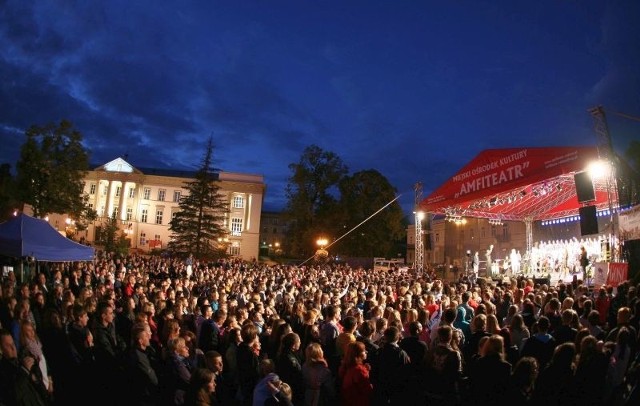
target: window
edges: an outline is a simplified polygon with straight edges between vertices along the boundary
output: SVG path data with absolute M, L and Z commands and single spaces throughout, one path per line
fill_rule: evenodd
M 503 234 L 503 237 L 505 240 L 509 238 L 509 231 L 508 224 L 503 224 L 502 230 Z
M 240 236 L 242 231 L 242 226 L 243 222 L 241 218 L 232 218 L 231 221 L 231 235 L 238 236 Z
M 174 191 L 173 196 L 173 202 L 175 202 L 179 203 L 181 198 L 181 191 Z
M 132 212 L 133 212 L 132 208 L 129 208 L 129 206 L 126 210 L 126 219 L 127 221 L 131 221 L 132 219 Z
M 121 192 L 122 187 L 120 186 L 116 186 L 115 197 L 119 197 Z
M 142 209 L 141 212 L 141 220 L 139 220 L 143 223 L 146 223 L 148 220 L 148 209 Z
M 135 196 L 135 187 L 130 187 L 129 190 L 129 195 L 128 193 L 129 198 L 134 198 Z
M 233 207 L 236 208 L 244 208 L 244 198 L 241 196 L 234 196 L 233 201 Z
M 439 242 L 439 233 L 436 233 L 435 236 L 435 242 Z
M 90 185 L 90 192 L 88 192 L 92 195 L 95 195 L 97 187 L 98 186 L 94 183 L 93 183 L 91 184 Z
M 151 189 L 152 188 L 147 188 L 145 187 L 143 191 L 143 199 L 148 200 L 150 199 Z
M 106 186 L 103 186 L 103 188 L 102 195 L 105 196 L 108 194 L 108 186 L 104 185 Z
M 239 256 L 240 254 L 240 245 L 236 243 L 233 243 L 229 248 L 229 255 L 234 256 Z
M 94 208 L 94 204 L 92 203 L 88 203 L 88 206 L 90 210 L 93 210 Z
M 163 209 L 157 209 L 156 212 L 156 218 L 155 223 L 158 224 L 162 224 L 163 218 Z
M 119 207 L 115 206 L 117 207 L 114 207 L 113 212 L 112 214 L 113 218 L 118 218 L 119 212 Z
M 496 236 L 496 226 L 491 226 L 491 236 L 494 237 Z
M 166 190 L 162 189 L 159 189 L 158 192 L 158 201 L 163 201 L 165 200 Z

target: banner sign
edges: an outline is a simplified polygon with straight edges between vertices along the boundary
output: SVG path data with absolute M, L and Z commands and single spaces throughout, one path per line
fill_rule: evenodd
M 627 280 L 628 276 L 628 263 L 615 263 L 597 262 L 593 264 L 593 282 L 595 289 L 605 285 L 610 286 L 615 288 L 623 282 Z
M 627 280 L 628 276 L 628 263 L 609 263 L 609 269 L 607 281 L 607 285 L 614 287 L 616 287 L 623 282 Z
M 426 211 L 433 211 L 437 208 L 452 205 L 486 196 L 492 195 L 546 180 L 560 175 L 582 170 L 586 168 L 588 162 L 597 158 L 597 149 L 593 147 L 551 147 L 549 148 L 519 148 L 486 150 L 482 152 L 448 181 L 422 202 L 422 209 Z
M 625 240 L 633 240 L 640 239 L 640 206 L 637 206 L 629 210 L 620 213 L 619 218 L 619 231 L 620 239 Z

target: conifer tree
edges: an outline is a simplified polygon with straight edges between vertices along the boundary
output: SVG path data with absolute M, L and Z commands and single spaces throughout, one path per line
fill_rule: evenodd
M 213 153 L 213 144 L 210 138 L 200 167 L 196 173 L 193 180 L 185 182 L 183 188 L 186 192 L 180 199 L 179 205 L 180 211 L 176 213 L 170 223 L 171 239 L 169 249 L 175 252 L 183 254 L 191 253 L 197 258 L 216 256 L 224 254 L 225 246 L 220 241 L 227 236 L 227 231 L 224 226 L 224 220 L 228 205 L 224 197 L 220 192 L 218 174 L 214 172 L 212 165 Z

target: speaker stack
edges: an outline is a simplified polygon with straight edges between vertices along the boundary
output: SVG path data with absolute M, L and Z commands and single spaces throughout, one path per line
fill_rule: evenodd
M 574 178 L 578 202 L 582 204 L 587 204 L 595 201 L 595 191 L 591 177 L 589 173 L 585 171 L 574 174 Z M 580 226 L 581 236 L 596 234 L 599 232 L 595 205 L 586 205 L 579 208 L 580 222 Z

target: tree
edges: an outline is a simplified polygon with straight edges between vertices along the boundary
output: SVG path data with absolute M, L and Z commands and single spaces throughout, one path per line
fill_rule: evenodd
M 396 197 L 396 190 L 381 173 L 375 170 L 365 170 L 343 178 L 340 184 L 339 218 L 335 219 L 336 224 L 342 224 L 343 234 L 350 230 L 375 213 Z M 395 257 L 397 253 L 395 247 L 397 241 L 401 240 L 405 233 L 406 226 L 403 211 L 396 200 L 365 223 L 343 238 L 336 247 L 341 254 L 358 257 L 373 257 L 378 256 Z
M 112 216 L 107 218 L 100 233 L 100 241 L 103 245 L 105 252 L 111 253 L 115 253 L 122 256 L 126 255 L 130 246 L 130 241 L 125 234 L 125 233 L 120 230 L 118 224 L 119 221 L 114 213 Z
M 337 187 L 340 181 L 348 172 L 348 168 L 335 153 L 323 150 L 314 144 L 305 149 L 298 163 L 288 165 L 292 173 L 286 188 L 287 206 L 285 212 L 289 225 L 286 247 L 291 255 L 298 256 L 308 255 L 311 251 L 312 244 L 320 234 L 329 232 L 335 227 L 331 224 L 330 215 L 334 210 L 337 200 L 331 193 L 337 191 Z
M 181 197 L 179 203 L 180 211 L 176 213 L 170 224 L 169 228 L 172 233 L 169 249 L 182 254 L 192 253 L 197 257 L 204 257 L 223 254 L 226 249 L 226 244 L 219 242 L 227 236 L 227 231 L 223 225 L 224 220 L 228 207 L 223 195 L 219 192 L 220 188 L 218 184 L 217 175 L 212 168 L 213 145 L 211 137 L 204 154 L 201 166 L 194 176 L 194 180 L 186 182 L 184 188 L 187 193 Z
M 87 207 L 88 196 L 83 194 L 84 183 L 83 179 L 88 169 L 88 155 L 82 144 L 82 134 L 74 128 L 72 123 L 63 119 L 58 125 L 52 123 L 42 126 L 32 126 L 25 132 L 27 139 L 21 149 L 21 155 L 17 165 L 17 182 L 20 199 L 25 203 L 31 205 L 35 217 L 40 217 L 49 213 L 66 213 L 76 219 L 76 223 L 81 230 L 86 223 L 95 219 L 95 212 Z
M 4 221 L 10 218 L 15 209 L 19 208 L 20 205 L 17 198 L 17 193 L 15 179 L 11 173 L 11 166 L 5 163 L 0 165 L 0 222 Z
M 632 166 L 636 171 L 640 172 L 640 141 L 631 141 L 626 151 L 625 150 L 625 155 L 628 161 L 631 162 Z

